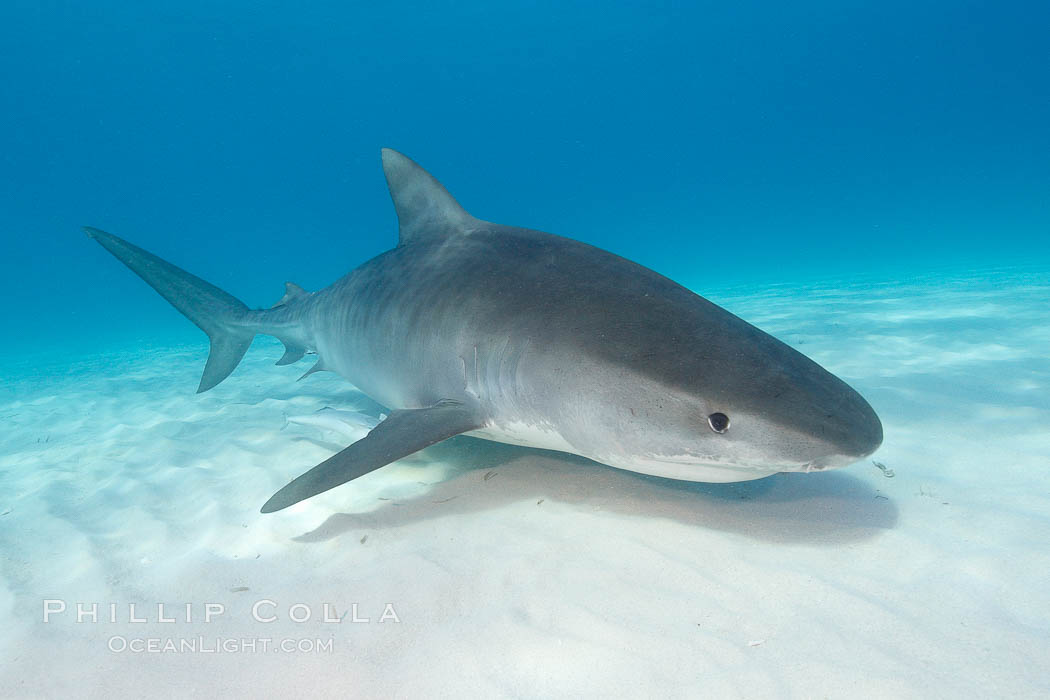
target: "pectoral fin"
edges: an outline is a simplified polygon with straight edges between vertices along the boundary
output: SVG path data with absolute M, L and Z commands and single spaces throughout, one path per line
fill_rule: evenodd
M 458 401 L 446 400 L 427 408 L 395 411 L 363 438 L 296 478 L 272 496 L 261 509 L 262 513 L 275 512 L 361 476 L 440 441 L 482 427 L 482 422 L 475 410 Z

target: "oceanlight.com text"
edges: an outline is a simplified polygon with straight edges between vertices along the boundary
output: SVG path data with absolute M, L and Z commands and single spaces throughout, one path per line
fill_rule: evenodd
M 114 635 L 108 639 L 107 644 L 109 651 L 116 653 L 149 654 L 181 654 L 190 653 L 213 654 L 256 653 L 283 653 L 287 654 L 332 653 L 334 646 L 334 638 L 229 638 L 200 636 L 179 638 L 175 637 L 129 637 Z

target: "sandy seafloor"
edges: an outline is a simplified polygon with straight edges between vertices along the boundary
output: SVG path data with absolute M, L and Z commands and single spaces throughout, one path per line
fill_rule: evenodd
M 483 697 L 1047 697 L 1050 686 L 1050 273 L 990 272 L 889 283 L 788 285 L 704 292 L 715 301 L 794 345 L 854 385 L 871 401 L 885 424 L 886 441 L 874 457 L 895 473 L 891 479 L 868 461 L 832 473 L 782 475 L 737 485 L 690 484 L 647 477 L 552 453 L 457 438 L 281 513 L 260 516 L 257 509 L 278 487 L 343 446 L 347 438 L 284 420 L 328 406 L 376 411 L 377 407 L 334 374 L 294 381 L 308 364 L 276 368 L 277 342 L 260 338 L 234 376 L 209 393 L 194 395 L 208 345 L 107 351 L 69 363 L 9 357 L 0 400 L 0 694 L 6 697 L 216 696 Z M 224 639 L 332 640 L 331 652 L 113 652 L 114 638 L 192 640 L 213 649 Z M 255 622 L 249 610 L 257 600 L 276 600 L 277 622 Z M 324 602 L 339 616 L 355 604 L 363 622 L 322 623 Z M 99 622 L 75 622 L 76 603 L 99 603 Z M 43 623 L 43 600 L 62 599 L 70 608 Z M 208 624 L 201 622 L 207 602 L 223 604 L 226 612 Z M 309 608 L 314 618 L 301 624 L 288 619 L 295 603 Z M 158 622 L 157 602 L 165 603 L 173 623 Z M 128 623 L 130 602 L 148 623 Z M 389 603 L 400 621 L 377 621 Z M 108 622 L 110 602 L 117 605 L 117 623 Z

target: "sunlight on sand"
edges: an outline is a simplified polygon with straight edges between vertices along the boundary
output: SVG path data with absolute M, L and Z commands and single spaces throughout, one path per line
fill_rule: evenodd
M 194 395 L 207 343 L 189 347 L 111 354 L 7 382 L 0 392 L 0 552 L 0 648 L 4 694 L 102 696 L 141 686 L 175 697 L 188 674 L 216 690 L 234 688 L 242 677 L 265 679 L 272 694 L 451 695 L 502 697 L 638 695 L 664 688 L 669 695 L 885 697 L 1032 696 L 1047 688 L 1050 624 L 1046 572 L 1050 570 L 1050 365 L 1050 280 L 1000 276 L 843 289 L 826 286 L 709 297 L 826 365 L 867 396 L 885 423 L 886 443 L 874 457 L 896 474 L 890 479 L 868 461 L 832 473 L 781 475 L 749 483 L 720 485 L 675 482 L 624 472 L 563 455 L 457 438 L 279 513 L 262 516 L 257 510 L 277 488 L 346 444 L 346 436 L 284 419 L 328 406 L 377 414 L 383 409 L 331 374 L 296 382 L 302 367 L 273 367 L 278 344 L 260 339 L 231 378 L 209 393 Z M 332 638 L 331 653 L 123 653 L 109 650 L 111 638 Z M 157 602 L 173 606 L 223 604 L 226 612 L 213 622 L 158 621 Z M 118 621 L 75 622 L 75 603 L 118 604 Z M 321 621 L 324 602 L 342 614 L 355 604 L 367 623 Z M 254 621 L 250 607 L 258 600 L 274 600 L 275 622 Z M 71 610 L 42 622 L 43 599 L 67 600 Z M 294 603 L 310 607 L 312 619 L 296 624 L 287 612 Z M 128 622 L 127 604 L 138 603 L 148 622 Z M 401 621 L 377 622 L 388 603 Z M 81 686 L 84 669 L 92 669 L 93 688 Z

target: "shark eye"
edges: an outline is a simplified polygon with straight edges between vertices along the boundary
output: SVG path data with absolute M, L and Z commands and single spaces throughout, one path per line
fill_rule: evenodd
M 724 433 L 730 428 L 730 421 L 728 416 L 720 412 L 709 414 L 708 419 L 709 426 L 715 433 Z

